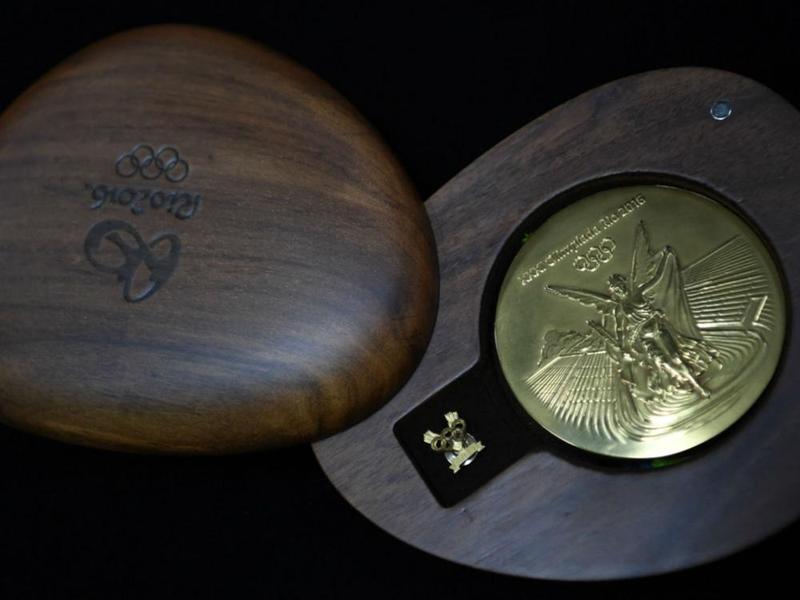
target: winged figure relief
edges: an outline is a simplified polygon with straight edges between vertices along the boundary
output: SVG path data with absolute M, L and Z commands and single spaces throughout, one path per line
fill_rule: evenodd
M 599 316 L 586 322 L 588 329 L 581 331 L 548 331 L 544 337 L 537 367 L 527 382 L 538 398 L 560 418 L 618 441 L 663 433 L 671 413 L 708 405 L 713 393 L 708 384 L 730 358 L 734 363 L 751 352 L 756 341 L 742 321 L 733 320 L 726 329 L 713 307 L 741 306 L 743 316 L 750 310 L 752 291 L 759 288 L 757 264 L 753 263 L 744 241 L 736 238 L 730 240 L 686 269 L 682 269 L 677 253 L 670 245 L 654 251 L 644 222 L 640 222 L 636 230 L 629 272 L 610 275 L 605 290 L 598 291 L 547 284 L 545 290 L 567 300 L 595 310 Z M 751 278 L 742 287 L 735 278 L 744 276 Z M 717 340 L 727 345 L 721 352 L 717 345 Z M 708 318 L 698 322 L 698 316 Z

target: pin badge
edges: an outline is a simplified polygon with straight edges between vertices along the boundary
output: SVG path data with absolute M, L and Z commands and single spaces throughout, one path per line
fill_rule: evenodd
M 454 474 L 458 472 L 462 466 L 467 466 L 473 462 L 477 453 L 484 449 L 483 444 L 467 432 L 466 421 L 458 416 L 458 412 L 447 412 L 444 417 L 448 425 L 437 434 L 429 430 L 424 433 L 423 440 L 434 452 L 444 453 L 446 459 L 450 464 L 449 468 Z

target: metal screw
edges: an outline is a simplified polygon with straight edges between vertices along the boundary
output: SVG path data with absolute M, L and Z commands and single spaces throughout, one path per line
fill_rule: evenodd
M 710 113 L 713 119 L 720 121 L 727 119 L 732 113 L 732 104 L 726 100 L 717 100 L 712 105 L 710 109 Z

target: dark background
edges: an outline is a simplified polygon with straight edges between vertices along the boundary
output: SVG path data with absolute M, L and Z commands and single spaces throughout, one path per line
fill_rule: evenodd
M 72 447 L 0 428 L 0 598 L 321 597 L 374 595 L 381 598 L 524 597 L 720 597 L 741 592 L 747 583 L 764 590 L 794 582 L 798 524 L 757 546 L 725 560 L 672 575 L 624 582 L 573 584 L 522 580 L 467 569 L 416 551 L 379 530 L 349 506 L 326 479 L 308 447 L 226 458 L 177 458 L 128 456 Z M 252 37 L 304 64 L 343 93 L 377 128 L 397 154 L 424 199 L 483 152 L 542 113 L 606 81 L 642 71 L 669 66 L 700 65 L 728 69 L 761 81 L 800 107 L 800 42 L 797 37 L 798 11 L 780 3 L 695 2 L 635 3 L 543 2 L 517 6 L 492 3 L 472 7 L 462 2 L 380 5 L 343 3 L 263 2 L 246 9 L 231 1 L 186 4 L 167 0 L 156 5 L 144 2 L 70 3 L 58 8 L 27 1 L 0 7 L 0 54 L 3 63 L 0 102 L 2 109 L 49 68 L 91 41 L 130 27 L 161 22 L 187 22 L 215 26 Z

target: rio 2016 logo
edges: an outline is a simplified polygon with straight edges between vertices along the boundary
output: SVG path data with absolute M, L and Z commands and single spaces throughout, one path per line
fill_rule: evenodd
M 177 234 L 171 231 L 161 231 L 146 241 L 133 225 L 125 221 L 110 219 L 99 222 L 91 227 L 84 241 L 84 253 L 88 261 L 97 271 L 115 275 L 123 287 L 123 298 L 128 302 L 137 303 L 152 297 L 174 275 L 181 252 L 181 242 Z M 156 149 L 149 144 L 137 144 L 115 161 L 114 170 L 119 177 L 130 178 L 137 176 L 149 181 L 162 178 L 167 181 L 155 189 L 114 185 L 85 183 L 91 197 L 90 209 L 99 210 L 111 205 L 126 207 L 137 218 L 147 211 L 162 210 L 182 221 L 190 219 L 196 215 L 202 203 L 201 195 L 168 185 L 184 181 L 189 175 L 189 166 L 176 147 L 167 144 Z M 116 249 L 117 261 L 106 262 L 108 253 Z
M 96 224 L 90 230 L 84 242 L 84 251 L 87 258 L 94 268 L 101 272 L 116 275 L 118 280 L 123 286 L 123 296 L 126 301 L 134 303 L 147 299 L 160 289 L 170 278 L 177 267 L 181 246 L 178 236 L 170 231 L 158 234 L 148 241 L 143 238 L 134 226 L 124 221 L 116 220 L 107 220 Z M 120 261 L 107 263 L 101 258 L 103 242 L 111 243 L 118 250 Z M 137 273 L 141 267 L 148 271 L 148 278 L 144 284 L 137 284 Z

